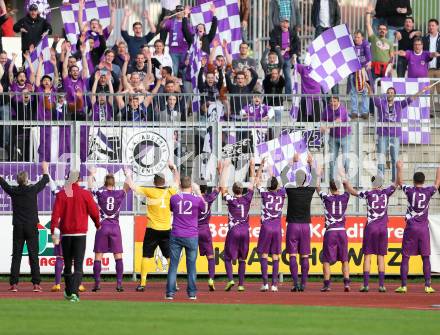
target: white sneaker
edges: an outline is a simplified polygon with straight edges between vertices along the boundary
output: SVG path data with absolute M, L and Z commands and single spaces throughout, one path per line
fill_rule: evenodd
M 174 297 L 170 295 L 166 295 L 165 298 L 167 300 L 174 300 Z
M 260 289 L 260 292 L 267 292 L 269 289 L 269 285 L 267 284 L 263 285 L 265 284 L 263 284 Z
M 197 300 L 197 297 L 195 296 L 191 296 L 190 295 L 189 300 Z
M 271 291 L 274 292 L 278 292 L 278 287 L 274 285 L 271 286 Z

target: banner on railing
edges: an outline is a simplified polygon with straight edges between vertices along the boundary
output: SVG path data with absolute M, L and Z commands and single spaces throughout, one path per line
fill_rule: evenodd
M 363 273 L 362 265 L 363 261 L 362 242 L 366 219 L 362 216 L 356 217 L 347 217 L 346 227 L 348 238 L 350 273 L 359 274 Z M 386 274 L 399 274 L 401 257 L 401 247 L 405 223 L 403 217 L 390 217 L 388 227 L 389 237 L 388 254 L 385 258 Z M 225 240 L 228 229 L 227 216 L 213 216 L 210 221 L 210 225 L 213 242 L 217 274 L 225 274 L 224 259 L 224 248 Z M 312 217 L 311 232 L 311 241 L 312 253 L 310 257 L 310 274 L 322 274 L 322 265 L 319 259 L 322 249 L 324 230 L 324 217 Z M 256 249 L 261 225 L 259 216 L 250 216 L 250 246 L 246 272 L 250 274 L 260 274 L 260 266 L 259 259 Z M 142 257 L 142 243 L 144 238 L 146 223 L 146 216 L 135 216 L 135 271 L 139 274 Z M 285 240 L 286 224 L 283 219 L 282 230 L 283 240 L 280 267 L 280 272 L 289 274 L 289 258 L 285 249 Z M 167 272 L 167 262 L 157 248 L 155 256 L 155 265 L 150 268 L 148 272 Z M 422 263 L 420 257 L 411 257 L 410 264 L 410 274 L 422 274 Z M 206 258 L 199 256 L 197 260 L 197 272 L 202 273 L 208 273 L 208 266 Z M 185 256 L 180 261 L 178 272 L 186 273 Z M 332 266 L 332 273 L 340 273 L 341 269 L 339 262 Z M 373 256 L 371 273 L 376 274 L 377 270 L 375 257 Z M 238 270 L 235 264 L 234 271 Z

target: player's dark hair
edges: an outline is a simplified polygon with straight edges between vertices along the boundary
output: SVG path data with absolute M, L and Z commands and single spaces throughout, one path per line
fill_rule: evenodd
M 180 184 L 181 182 L 181 187 L 182 189 L 186 189 L 190 188 L 192 183 L 191 178 L 192 177 L 187 176 L 183 176 L 182 178 L 181 176 Z
M 334 192 L 338 191 L 338 188 L 334 179 L 330 180 L 329 186 L 331 191 Z
M 235 182 L 232 187 L 232 190 L 235 195 L 241 195 L 243 192 L 243 188 L 241 183 L 237 182 Z
M 115 185 L 115 179 L 113 174 L 108 174 L 105 176 L 104 185 L 106 187 L 110 187 L 108 186 L 114 187 Z
M 203 184 L 199 185 L 200 192 L 203 194 L 206 194 L 208 189 L 208 186 L 206 184 Z
M 268 188 L 271 192 L 272 191 L 276 190 L 278 186 L 278 182 L 277 178 L 273 176 L 273 178 L 272 176 L 271 179 L 270 179 Z
M 163 175 L 159 174 L 155 174 L 153 178 L 153 182 L 156 187 L 161 187 L 165 185 L 165 177 Z
M 428 23 L 428 24 L 432 22 L 433 22 L 437 25 L 439 25 L 439 21 L 437 19 L 433 18 L 429 20 Z
M 19 186 L 23 186 L 27 184 L 28 180 L 28 175 L 26 171 L 22 171 L 18 173 L 16 177 L 16 180 Z
M 423 172 L 415 172 L 413 176 L 413 182 L 416 184 L 423 184 L 425 181 L 425 176 Z

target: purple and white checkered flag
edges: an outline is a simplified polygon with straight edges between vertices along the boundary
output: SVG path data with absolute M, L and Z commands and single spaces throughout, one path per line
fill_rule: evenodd
M 401 118 L 402 126 L 401 128 L 402 134 L 401 140 L 403 144 L 430 144 L 430 98 L 427 96 L 421 96 L 414 100 L 408 107 L 403 109 Z M 386 90 L 391 87 L 394 87 L 397 95 L 406 95 L 406 96 L 414 94 L 430 84 L 430 80 L 427 78 L 381 78 L 381 87 L 382 93 L 386 93 Z M 405 99 L 405 97 L 396 97 L 396 101 L 400 101 Z
M 200 109 L 200 98 L 199 91 L 197 85 L 197 80 L 199 71 L 201 67 L 201 60 L 204 55 L 207 56 L 201 49 L 201 42 L 198 36 L 195 35 L 193 43 L 190 48 L 189 53 L 189 63 L 191 72 L 191 80 L 194 94 L 192 100 L 192 113 L 198 113 Z
M 30 54 L 30 58 L 35 72 L 39 64 L 39 55 L 43 55 L 43 71 L 42 75 L 50 75 L 53 79 L 54 70 L 53 66 L 50 62 L 50 58 L 51 56 L 49 44 L 47 35 L 45 36 L 36 47 Z M 29 64 L 26 61 L 25 65 L 26 72 L 29 77 L 30 71 Z
M 305 168 L 307 159 L 307 144 L 303 136 L 301 131 L 295 131 L 290 133 L 284 132 L 276 139 L 257 145 L 255 150 L 256 160 L 258 161 L 266 157 L 267 164 L 273 168 L 273 175 L 276 177 L 280 176 L 283 169 L 287 166 L 297 152 L 299 155 L 299 162 L 291 169 L 287 175 L 289 181 L 295 181 L 294 174 L 296 170 Z
M 240 13 L 238 4 L 238 0 L 219 0 L 213 2 L 216 8 L 216 14 L 218 21 L 218 25 L 216 39 L 220 41 L 221 44 L 224 39 L 228 42 L 228 50 L 232 57 L 235 58 L 239 56 L 239 47 L 242 41 L 240 17 Z M 212 2 L 208 2 L 198 6 L 191 8 L 191 23 L 194 27 L 201 23 L 205 25 L 207 33 L 211 26 L 211 24 L 213 15 L 210 9 Z
M 78 23 L 79 0 L 69 0 L 69 2 L 64 3 L 60 8 L 65 31 L 68 40 L 71 42 L 72 46 L 76 46 L 76 45 L 80 31 Z M 86 22 L 92 19 L 98 19 L 103 28 L 106 28 L 110 23 L 110 11 L 107 0 L 93 0 L 85 2 L 85 7 L 83 13 L 83 21 Z
M 34 4 L 35 4 L 38 6 L 38 10 L 41 17 L 46 18 L 48 17 L 51 12 L 50 5 L 48 4 L 48 0 L 26 0 L 24 5 L 25 11 L 26 12 L 28 12 L 29 7 Z
M 340 82 L 354 72 L 362 68 L 354 48 L 354 43 L 346 24 L 342 24 L 329 29 L 325 31 L 312 42 L 308 49 L 311 59 L 311 63 L 312 71 L 310 75 L 314 80 L 320 84 L 326 94 L 332 87 Z

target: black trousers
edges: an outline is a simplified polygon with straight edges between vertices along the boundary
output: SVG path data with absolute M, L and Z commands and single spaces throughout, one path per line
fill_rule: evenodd
M 22 254 L 25 241 L 26 242 L 28 250 L 32 278 L 31 280 L 33 284 L 40 284 L 41 281 L 40 276 L 40 271 L 38 255 L 39 243 L 39 233 L 36 225 L 32 225 L 13 225 L 13 245 L 11 269 L 10 285 L 18 284 Z
M 83 263 L 85 254 L 86 242 L 86 235 L 82 236 L 62 236 L 62 247 L 64 262 L 64 268 L 65 290 L 67 295 L 75 294 L 78 295 L 78 288 L 81 283 L 83 274 Z M 74 266 L 74 271 L 72 275 L 72 262 Z

